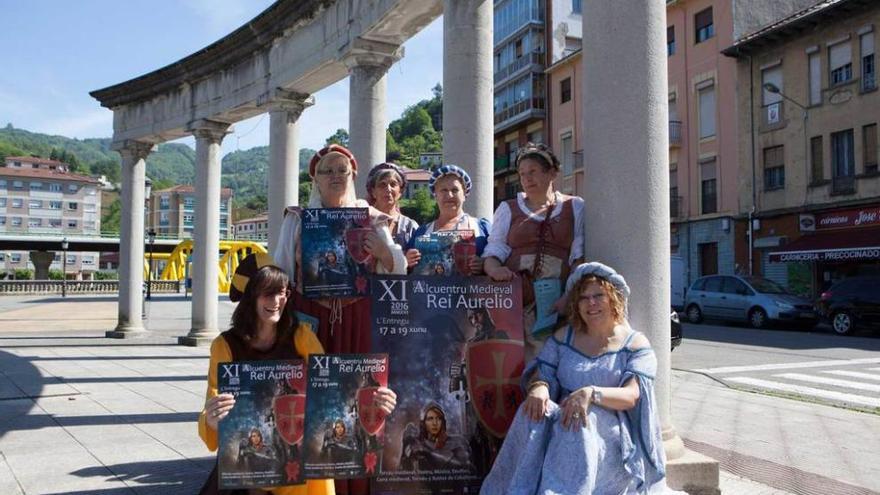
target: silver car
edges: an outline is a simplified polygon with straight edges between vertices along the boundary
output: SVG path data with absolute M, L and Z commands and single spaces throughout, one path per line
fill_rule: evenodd
M 811 303 L 804 298 L 791 294 L 775 282 L 759 277 L 720 275 L 712 275 L 697 279 L 688 290 L 685 299 L 685 314 L 690 323 L 699 323 L 705 318 L 745 321 L 755 328 L 763 328 L 773 321 L 787 321 L 810 327 L 817 323 L 817 315 Z

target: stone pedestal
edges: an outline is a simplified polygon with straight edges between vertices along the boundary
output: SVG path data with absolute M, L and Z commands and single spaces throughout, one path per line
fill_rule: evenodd
M 276 89 L 273 99 L 270 103 L 270 150 L 268 192 L 268 216 L 269 226 L 268 249 L 270 253 L 274 252 L 283 218 L 285 207 L 298 204 L 300 163 L 299 159 L 298 126 L 297 122 L 305 108 L 314 104 L 314 98 L 306 95 Z
M 196 194 L 193 260 L 192 314 L 191 329 L 187 336 L 179 337 L 178 343 L 190 346 L 208 345 L 219 334 L 218 321 L 219 274 L 218 255 L 219 246 L 221 175 L 221 144 L 223 137 L 232 130 L 228 123 L 204 120 L 192 123 L 190 129 L 196 137 L 196 179 L 195 190 Z
M 443 163 L 460 165 L 468 172 L 475 186 L 468 198 L 465 208 L 470 214 L 491 219 L 494 211 L 493 190 L 494 117 L 493 105 L 493 2 L 489 0 L 444 0 L 443 22 L 444 28 L 443 79 Z
M 349 121 L 350 149 L 357 160 L 359 169 L 355 182 L 357 197 L 364 197 L 366 180 L 369 170 L 375 165 L 385 161 L 386 147 L 386 93 L 387 85 L 386 74 L 391 65 L 402 57 L 404 49 L 396 45 L 358 38 L 352 44 L 352 49 L 342 58 L 350 73 L 350 98 Z
M 122 159 L 120 243 L 119 262 L 119 300 L 118 323 L 116 329 L 105 334 L 109 338 L 125 338 L 138 337 L 145 334 L 142 318 L 143 314 L 143 273 L 144 251 L 145 159 L 155 148 L 153 144 L 139 141 L 125 141 L 113 144 L 113 148 L 121 154 Z
M 49 274 L 51 265 L 54 259 L 55 253 L 50 251 L 29 251 L 29 259 L 35 268 L 34 280 L 49 280 L 50 278 Z
M 658 366 L 654 384 L 667 459 L 674 468 L 676 486 L 699 486 L 702 494 L 717 488 L 718 463 L 687 451 L 675 431 L 671 418 L 670 267 L 667 58 L 663 44 L 666 25 L 665 3 L 661 0 L 624 1 L 588 0 L 584 6 L 583 27 L 583 95 L 583 137 L 587 180 L 585 184 L 585 218 L 586 258 L 606 263 L 618 270 L 627 280 L 632 290 L 629 308 L 629 319 L 633 328 L 646 334 L 657 356 Z

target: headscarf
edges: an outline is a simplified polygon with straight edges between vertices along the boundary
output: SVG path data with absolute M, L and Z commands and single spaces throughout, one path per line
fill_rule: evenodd
M 357 172 L 357 162 L 352 152 L 343 146 L 336 144 L 331 144 L 318 151 L 311 159 L 309 165 L 309 173 L 313 180 L 308 206 L 310 208 L 321 208 L 323 205 L 321 194 L 314 180 L 318 167 L 323 163 L 325 159 L 332 157 L 334 153 L 341 155 L 348 159 L 352 172 L 348 177 L 347 189 L 343 200 L 343 205 L 351 205 L 357 200 L 356 196 L 354 182 L 354 177 Z
M 435 184 L 438 179 L 447 175 L 454 175 L 461 179 L 464 185 L 465 195 L 468 195 L 472 187 L 472 182 L 468 173 L 460 167 L 452 164 L 448 164 L 437 168 L 433 173 L 429 181 L 429 187 L 432 194 L 435 194 Z

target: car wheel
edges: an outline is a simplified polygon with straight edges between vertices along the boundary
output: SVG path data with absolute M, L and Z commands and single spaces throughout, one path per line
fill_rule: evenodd
M 689 322 L 696 324 L 701 323 L 703 319 L 702 313 L 699 307 L 695 303 L 687 308 L 686 314 Z
M 768 320 L 766 311 L 759 307 L 753 309 L 749 314 L 749 323 L 751 327 L 758 329 L 766 327 Z
M 848 335 L 854 332 L 854 322 L 852 317 L 847 311 L 840 311 L 834 313 L 831 320 L 831 325 L 834 332 L 840 335 Z

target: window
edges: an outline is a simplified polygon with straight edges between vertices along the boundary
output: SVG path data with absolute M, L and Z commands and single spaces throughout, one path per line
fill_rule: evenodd
M 75 264 L 77 260 L 76 257 L 76 255 L 69 254 L 66 256 L 66 260 L 67 264 Z
M 7 203 L 7 198 L 0 198 L 0 207 L 6 207 Z
M 5 226 L 7 221 L 5 216 L 0 216 L 0 226 Z
M 771 92 L 764 88 L 764 85 L 771 84 L 778 88 L 782 92 L 784 92 L 782 72 L 782 65 L 777 65 L 773 67 L 762 70 L 762 105 L 767 106 L 782 101 L 782 96 L 778 93 Z
M 96 188 L 94 187 L 89 186 L 84 188 L 85 190 L 85 194 L 91 196 L 92 196 L 96 195 Z
M 193 215 L 184 215 L 183 217 L 183 221 L 185 226 L 192 226 L 193 224 Z
M 43 184 L 40 182 L 30 182 L 30 190 L 42 190 L 43 188 Z
M 674 26 L 668 26 L 667 29 L 667 56 L 671 56 L 675 54 L 676 45 L 675 44 L 675 31 Z
M 20 217 L 12 217 L 11 221 L 11 225 L 14 226 L 21 226 L 22 224 L 22 218 Z
M 42 225 L 42 219 L 38 218 L 29 218 L 28 223 L 28 227 L 41 227 Z
M 716 104 L 715 103 L 715 90 L 714 85 L 715 84 L 699 89 L 699 104 L 700 126 L 700 139 L 716 136 L 715 113 Z
M 160 215 L 160 225 L 165 226 L 169 225 L 169 216 L 167 212 L 161 212 Z
M 833 177 L 849 177 L 854 175 L 854 148 L 853 129 L 847 130 L 831 134 L 832 154 L 832 161 Z
M 49 191 L 52 192 L 61 192 L 62 190 L 62 185 L 58 183 L 50 183 L 49 186 Z
M 561 155 L 563 170 L 563 176 L 567 176 L 573 174 L 574 163 L 574 159 L 572 143 L 572 134 L 567 134 L 561 138 L 562 152 L 562 157 Z
M 74 211 L 78 209 L 78 207 L 77 203 L 73 202 L 68 202 L 67 210 Z
M 62 201 L 49 201 L 49 209 L 54 210 L 58 210 L 62 209 Z
M 67 220 L 67 227 L 70 228 L 76 228 L 78 224 L 79 223 L 75 220 Z
M 23 199 L 19 198 L 13 198 L 12 203 L 12 207 L 15 208 L 22 208 L 23 206 Z
M 60 228 L 62 225 L 62 221 L 59 217 L 59 219 L 49 219 L 49 227 L 54 228 Z
M 669 183 L 670 205 L 670 216 L 673 218 L 678 218 L 681 213 L 681 203 L 678 192 L 677 170 L 671 170 L 669 174 Z
M 809 69 L 809 82 L 810 88 L 809 99 L 810 105 L 818 105 L 822 103 L 821 84 L 821 75 L 820 54 L 817 52 L 809 55 L 808 63 Z
M 97 208 L 95 204 L 91 203 L 84 203 L 83 206 L 83 211 L 88 212 L 96 212 Z
M 3 179 L 0 179 L 0 189 L 6 189 L 7 187 L 7 180 Z
M 835 85 L 845 83 L 852 79 L 851 46 L 847 40 L 829 47 L 829 57 L 830 85 Z
M 42 204 L 43 205 L 41 200 L 35 200 L 31 199 L 33 200 L 29 200 L 29 208 L 39 209 L 42 208 Z
M 872 124 L 863 127 L 863 139 L 864 167 L 863 172 L 866 174 L 873 174 L 878 172 L 878 153 L 877 130 L 877 124 Z
M 569 77 L 560 81 L 560 103 L 565 103 L 571 100 L 572 96 L 571 87 L 571 78 Z
M 723 277 L 722 292 L 730 294 L 741 295 L 753 295 L 751 290 L 741 281 L 733 277 Z
M 860 36 L 860 43 L 862 79 L 862 90 L 865 91 L 876 89 L 876 77 L 874 51 L 874 34 L 873 31 L 864 34 Z
M 84 255 L 82 258 L 82 264 L 85 265 L 94 265 L 95 261 L 94 256 L 88 255 Z
M 700 43 L 714 37 L 714 28 L 712 6 L 706 9 L 697 13 L 694 18 L 696 39 L 695 43 Z
M 824 180 L 823 142 L 823 136 L 814 136 L 810 140 L 811 179 L 812 184 L 819 183 Z
M 168 196 L 161 196 L 160 199 L 160 209 L 169 209 L 170 207 L 170 197 Z
M 784 155 L 784 148 L 782 145 L 763 149 L 764 165 L 764 190 L 767 191 L 784 188 L 785 182 Z
M 67 190 L 69 191 L 67 192 L 73 193 L 77 192 L 78 188 L 76 184 L 69 184 Z
M 193 210 L 195 202 L 195 198 L 191 197 L 186 197 L 184 200 L 184 208 L 189 210 Z
M 13 263 L 17 263 L 21 262 L 22 256 L 20 253 L 12 253 L 10 256 L 10 258 Z
M 515 58 L 518 58 L 517 59 L 522 57 L 524 52 L 523 47 L 523 39 L 521 38 L 515 42 Z
M 715 213 L 717 209 L 716 160 L 713 158 L 700 163 L 701 179 L 701 212 L 704 214 Z
M 16 189 L 23 189 L 24 186 L 22 181 L 21 181 L 15 180 L 17 181 L 13 181 L 13 188 Z
M 581 14 L 582 12 L 582 0 L 572 0 L 572 13 L 577 14 Z

